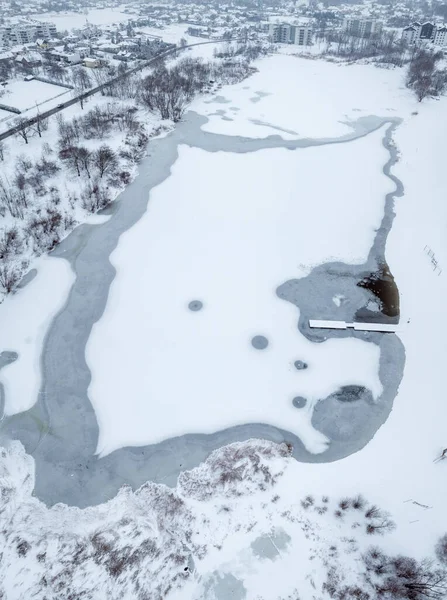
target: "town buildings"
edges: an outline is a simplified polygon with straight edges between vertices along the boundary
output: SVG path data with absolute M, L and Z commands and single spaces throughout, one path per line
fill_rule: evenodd
M 415 22 L 402 30 L 402 38 L 406 43 L 410 45 L 418 43 L 431 42 L 438 46 L 443 46 L 447 45 L 447 28 L 444 24 L 439 26 L 431 22 L 426 22 L 422 24 L 418 22 Z

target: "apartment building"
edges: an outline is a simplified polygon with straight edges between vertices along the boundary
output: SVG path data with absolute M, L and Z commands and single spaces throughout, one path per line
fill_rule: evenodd
M 47 39 L 51 39 L 55 37 L 57 33 L 57 29 L 55 24 L 50 22 L 44 22 L 36 21 L 35 23 L 37 32 L 36 34 L 38 38 Z
M 269 27 L 269 37 L 272 42 L 294 44 L 303 46 L 310 45 L 312 40 L 312 33 L 310 25 L 306 24 L 300 25 L 294 25 L 286 23 L 280 24 L 275 24 L 271 23 Z
M 382 31 L 383 23 L 374 19 L 346 18 L 345 17 L 343 24 L 343 30 L 347 32 L 351 35 L 361 37 L 370 37 L 378 34 Z
M 418 39 L 419 31 L 419 27 L 415 26 L 415 25 L 411 25 L 403 29 L 402 34 L 402 39 L 409 45 L 416 43 L 414 42 Z
M 33 43 L 36 39 L 52 39 L 57 33 L 56 26 L 52 23 L 36 21 L 23 21 L 0 28 L 0 47 L 5 48 L 16 45 L 21 45 Z
M 447 27 L 443 26 L 444 27 L 436 28 L 434 35 L 433 41 L 435 45 L 442 46 L 446 46 L 447 44 Z
M 429 21 L 422 24 L 416 22 L 403 29 L 402 34 L 402 39 L 408 44 L 423 43 L 432 42 L 439 46 L 443 46 L 447 45 L 447 28 L 445 25 L 437 26 Z
M 6 33 L 9 39 L 11 45 L 19 45 L 32 43 L 34 41 L 36 34 L 36 29 L 34 25 L 27 23 L 22 23 L 6 27 Z

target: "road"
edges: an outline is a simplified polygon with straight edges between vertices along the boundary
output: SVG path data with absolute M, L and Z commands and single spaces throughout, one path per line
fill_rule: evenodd
M 162 58 L 181 50 L 201 45 L 221 43 L 228 41 L 245 41 L 245 39 L 234 39 L 232 40 L 215 40 L 195 43 L 187 45 L 181 48 L 174 46 L 128 71 L 112 79 L 107 82 L 89 90 L 71 99 L 59 104 L 55 107 L 40 113 L 29 119 L 24 120 L 19 124 L 1 133 L 0 134 L 0 142 L 16 134 L 24 128 L 31 126 L 40 121 L 58 113 L 68 107 L 88 98 L 93 95 L 139 71 L 150 66 L 158 61 Z

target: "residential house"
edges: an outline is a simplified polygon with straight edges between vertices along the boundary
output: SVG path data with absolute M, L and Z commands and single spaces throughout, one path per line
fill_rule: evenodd
M 96 68 L 100 67 L 101 63 L 100 60 L 93 58 L 89 57 L 85 57 L 83 61 L 84 66 L 90 68 Z

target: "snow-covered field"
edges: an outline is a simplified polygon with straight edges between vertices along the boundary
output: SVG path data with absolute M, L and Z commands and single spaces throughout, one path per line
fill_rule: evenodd
M 164 552 L 134 569 L 153 573 L 153 581 L 165 583 L 177 570 L 163 571 L 177 553 L 178 576 L 169 595 L 165 589 L 152 598 L 240 598 L 273 600 L 321 593 L 329 565 L 359 583 L 359 552 L 375 540 L 365 536 L 363 518 L 332 519 L 339 499 L 360 494 L 391 513 L 398 527 L 380 543 L 387 552 L 432 557 L 435 541 L 446 529 L 447 461 L 433 462 L 447 444 L 444 369 L 446 346 L 443 327 L 447 264 L 444 142 L 447 124 L 447 97 L 418 104 L 403 82 L 403 71 L 361 66 L 344 66 L 283 56 L 259 62 L 259 72 L 238 86 L 223 88 L 217 103 L 201 98 L 192 108 L 210 118 L 203 130 L 230 135 L 333 138 L 350 132 L 344 121 L 370 115 L 402 117 L 394 137 L 401 159 L 392 170 L 404 184 L 405 195 L 396 201 L 396 216 L 385 254 L 400 291 L 402 338 L 406 352 L 405 374 L 390 417 L 364 449 L 338 462 L 305 465 L 274 453 L 270 465 L 276 484 L 253 488 L 242 482 L 239 496 L 230 480 L 205 502 L 197 495 L 221 474 L 214 463 L 180 478 L 176 492 L 184 503 L 167 513 L 153 497 L 168 492 L 147 486 L 135 494 L 126 489 L 108 505 L 83 511 L 58 506 L 49 511 L 31 497 L 32 467 L 16 450 L 2 456 L 0 478 L 13 504 L 4 507 L 7 575 L 3 574 L 7 600 L 44 596 L 41 575 L 52 573 L 53 583 L 70 581 L 57 560 L 75 570 L 74 589 L 94 589 L 92 598 L 113 598 L 116 589 L 124 590 L 126 597 L 138 597 L 125 572 L 118 570 L 109 545 L 98 558 L 95 532 L 106 529 L 121 547 L 130 536 L 129 519 L 135 519 Z M 267 422 L 297 433 L 314 453 L 324 450 L 324 441 L 310 425 L 310 415 L 290 407 L 294 395 L 309 397 L 308 410 L 325 393 L 344 383 L 360 383 L 380 395 L 377 346 L 356 340 L 331 340 L 319 345 L 308 342 L 296 329 L 298 310 L 275 297 L 275 288 L 287 279 L 301 277 L 322 262 L 337 259 L 351 264 L 363 261 L 378 227 L 390 181 L 381 172 L 387 156 L 381 144 L 382 130 L 350 143 L 291 151 L 280 149 L 243 154 L 214 152 L 182 146 L 170 177 L 151 193 L 147 214 L 122 237 L 111 259 L 117 271 L 105 312 L 93 330 L 85 356 L 92 371 L 90 395 L 100 425 L 99 453 L 129 444 L 145 444 L 185 433 L 208 432 L 243 422 Z M 37 291 L 50 285 L 42 274 L 10 300 L 8 314 L 19 316 L 29 310 L 30 344 L 41 340 L 49 319 L 59 305 L 57 299 L 41 311 L 49 292 Z M 311 504 L 312 518 L 299 502 L 309 493 L 323 506 L 322 496 L 330 497 L 328 515 L 318 513 Z M 4 349 L 21 351 L 27 342 L 19 327 Z M 265 351 L 253 350 L 249 339 L 259 333 L 271 342 Z M 79 571 L 74 555 L 83 544 L 91 551 Z M 256 548 L 271 542 L 275 559 L 259 558 Z M 300 359 L 310 363 L 307 372 L 295 372 L 292 361 Z M 195 314 L 186 307 L 192 299 L 204 301 L 203 309 Z M 195 577 L 181 575 L 190 558 L 194 560 Z M 425 250 L 434 252 L 439 267 L 436 271 Z M 70 286 L 70 273 L 64 273 L 64 290 Z M 46 551 L 52 566 L 37 556 Z M 337 546 L 337 557 L 329 556 L 330 546 Z M 25 364 L 17 377 L 26 377 Z M 182 537 L 189 522 L 192 532 Z M 35 350 L 26 365 L 36 361 Z M 27 399 L 16 406 L 30 406 Z
M 88 23 L 92 25 L 109 25 L 117 23 L 126 22 L 135 15 L 122 12 L 121 10 L 108 7 L 105 9 L 94 9 L 83 12 L 46 13 L 41 15 L 34 15 L 37 20 L 53 22 L 59 31 L 69 31 L 73 29 L 81 28 Z
M 415 108 L 414 99 L 404 84 L 403 72 L 376 68 L 364 65 L 339 65 L 321 60 L 307 60 L 284 55 L 274 55 L 263 60 L 261 68 L 247 81 L 225 88 L 217 98 L 205 98 L 195 104 L 196 109 L 210 119 L 203 130 L 227 135 L 255 137 L 266 137 L 270 135 L 279 135 L 285 139 L 312 137 L 317 138 L 340 136 L 349 132 L 349 121 L 368 115 L 389 116 L 403 116 Z
M 23 112 L 29 109 L 44 104 L 50 100 L 60 96 L 69 94 L 71 91 L 66 88 L 35 80 L 29 81 L 15 81 L 9 84 L 5 89 L 5 93 L 1 97 L 0 101 L 4 104 L 18 109 Z M 66 99 L 63 98 L 60 102 Z

